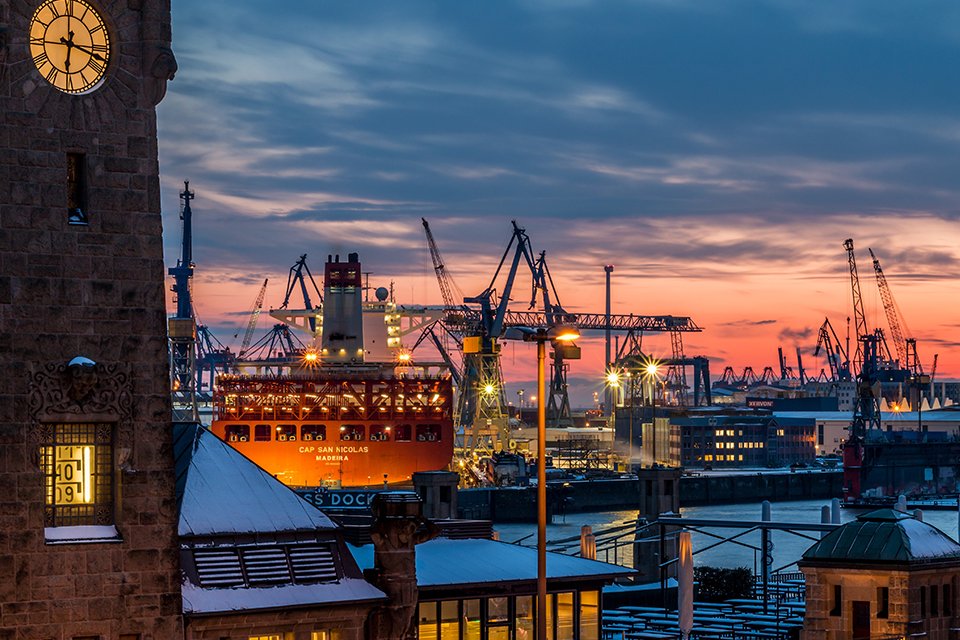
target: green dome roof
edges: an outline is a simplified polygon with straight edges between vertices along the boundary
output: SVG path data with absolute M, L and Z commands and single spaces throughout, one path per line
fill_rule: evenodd
M 880 509 L 858 516 L 856 521 L 847 523 L 832 531 L 803 554 L 803 561 L 814 563 L 825 561 L 832 563 L 864 562 L 906 563 L 940 561 L 956 558 L 960 562 L 960 545 L 940 530 L 906 513 L 891 509 Z

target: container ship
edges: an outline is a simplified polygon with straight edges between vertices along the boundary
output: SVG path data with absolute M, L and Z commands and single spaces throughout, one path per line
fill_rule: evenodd
M 288 486 L 342 488 L 408 485 L 414 472 L 447 469 L 454 453 L 453 388 L 450 375 L 421 375 L 408 363 L 365 362 L 364 318 L 359 254 L 351 253 L 345 263 L 330 255 L 324 269 L 323 329 L 320 346 L 301 370 L 287 375 L 220 375 L 214 395 L 211 431 Z

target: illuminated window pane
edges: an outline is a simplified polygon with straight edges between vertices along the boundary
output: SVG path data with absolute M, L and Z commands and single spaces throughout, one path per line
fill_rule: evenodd
M 460 621 L 458 601 L 455 600 L 451 601 L 445 601 L 441 602 L 440 620 L 440 636 L 441 640 L 459 640 L 460 626 Z
M 554 626 L 554 601 L 555 597 L 554 594 L 547 594 L 546 615 L 547 640 L 555 640 L 556 636 Z
M 557 602 L 557 640 L 573 640 L 574 636 L 574 594 L 570 592 L 556 594 Z
M 599 595 L 597 591 L 585 591 L 580 593 L 580 640 L 598 640 L 599 634 Z
M 428 602 L 426 603 L 419 603 L 418 608 L 419 632 L 418 636 L 420 640 L 437 640 L 437 602 Z
M 42 443 L 40 449 L 40 460 L 44 478 L 45 500 L 45 527 L 65 526 L 112 524 L 114 519 L 113 508 L 113 483 L 112 426 L 107 424 L 79 423 L 49 425 L 46 442 Z
M 316 630 L 311 632 L 310 640 L 340 640 L 340 631 L 337 629 L 325 629 L 323 630 Z
M 505 623 L 509 621 L 508 612 L 508 597 L 495 597 L 488 599 L 488 621 L 490 624 Z
M 535 599 L 534 596 L 516 596 L 516 628 L 517 640 L 533 640 L 535 633 L 534 604 Z
M 480 600 L 463 600 L 464 632 L 463 636 L 464 640 L 480 640 L 481 633 Z

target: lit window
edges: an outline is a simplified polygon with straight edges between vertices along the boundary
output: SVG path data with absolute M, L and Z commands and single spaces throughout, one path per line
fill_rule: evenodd
M 114 520 L 113 501 L 113 477 L 112 426 L 108 424 L 90 423 L 50 425 L 50 441 L 41 444 L 41 467 L 44 477 L 45 499 L 45 527 L 112 524 Z
M 340 633 L 338 629 L 324 629 L 322 630 L 315 630 L 311 632 L 310 640 L 340 640 Z

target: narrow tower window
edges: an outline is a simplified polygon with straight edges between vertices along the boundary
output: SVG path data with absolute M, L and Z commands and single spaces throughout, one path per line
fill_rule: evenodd
M 87 204 L 87 181 L 86 158 L 85 154 L 79 153 L 67 153 L 67 197 L 68 223 L 75 225 L 88 225 Z

